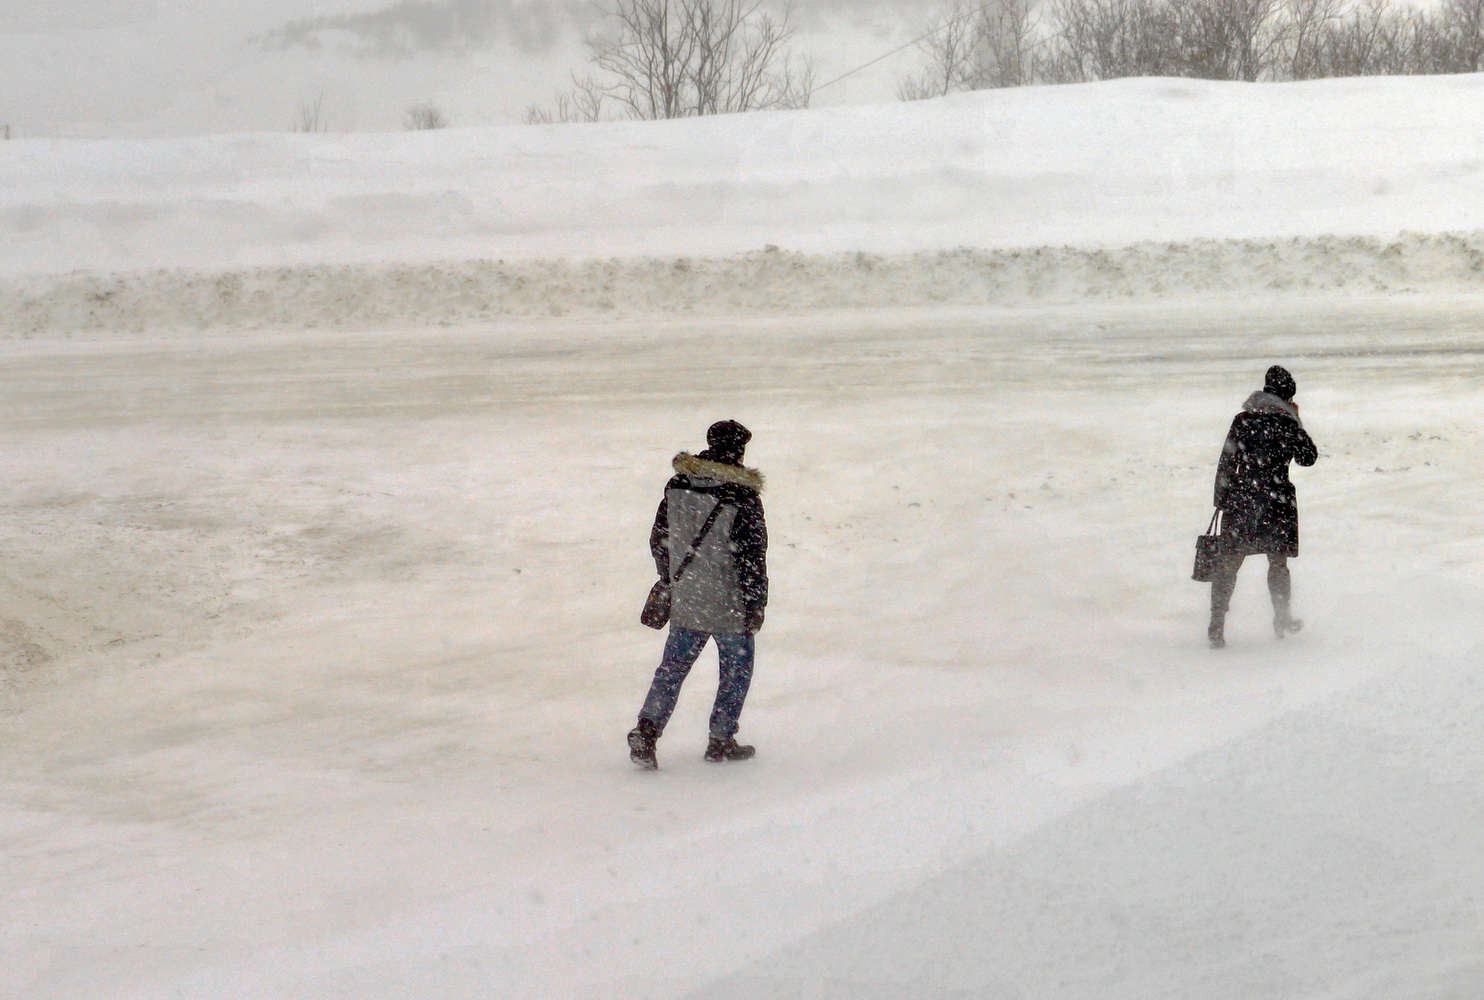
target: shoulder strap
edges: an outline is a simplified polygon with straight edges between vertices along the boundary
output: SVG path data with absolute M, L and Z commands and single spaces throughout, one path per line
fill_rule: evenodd
M 689 551 L 673 574 L 672 583 L 678 583 L 681 577 L 697 555 L 700 547 L 714 525 L 724 504 L 719 499 L 691 546 Z

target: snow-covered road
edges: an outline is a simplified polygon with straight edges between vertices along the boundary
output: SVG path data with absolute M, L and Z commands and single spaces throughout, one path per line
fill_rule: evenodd
M 1187 998 L 1365 998 L 1457 1000 L 1478 995 L 1484 980 L 1484 808 L 1478 790 L 1484 688 L 1478 647 L 1466 658 L 1431 656 L 1401 645 L 1387 659 L 1403 668 L 1337 697 L 1285 713 L 1251 733 L 1092 801 L 1004 849 L 988 851 L 864 911 L 842 914 L 836 923 L 696 994 L 709 998 L 798 997 L 847 999 L 919 997 L 1183 1000 Z
M 1472 996 L 1481 930 L 1478 691 L 1484 572 L 1477 536 L 1484 300 L 1401 298 L 826 314 L 621 324 L 538 323 L 448 330 L 11 342 L 0 380 L 8 486 L 0 522 L 6 555 L 4 645 L 0 995 L 34 998 L 887 996 L 1343 997 Z M 644 540 L 670 456 L 722 416 L 755 429 L 749 460 L 768 472 L 774 597 L 743 733 L 760 747 L 754 763 L 717 769 L 700 763 L 711 653 L 687 690 L 654 776 L 632 771 L 622 744 L 659 649 L 634 619 L 651 573 Z M 1311 625 L 1293 641 L 1272 640 L 1259 569 L 1242 576 L 1223 653 L 1203 647 L 1203 588 L 1186 579 L 1226 421 L 1274 360 L 1290 365 L 1322 461 L 1298 474 L 1305 554 L 1295 563 L 1296 607 Z

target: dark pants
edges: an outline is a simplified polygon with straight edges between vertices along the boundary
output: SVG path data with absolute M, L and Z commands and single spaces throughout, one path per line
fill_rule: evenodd
M 681 686 L 709 639 L 716 639 L 720 664 L 720 681 L 710 721 L 710 736 L 726 739 L 734 736 L 738 729 L 738 721 L 752 678 L 755 649 L 754 636 L 750 633 L 719 633 L 714 635 L 671 626 L 663 657 L 638 718 L 651 720 L 658 732 L 663 732 L 676 705 Z
M 1229 552 L 1221 555 L 1217 561 L 1211 594 L 1211 622 L 1209 630 L 1213 636 L 1222 633 L 1225 618 L 1236 583 L 1238 572 L 1244 561 L 1246 554 Z M 1269 563 L 1267 580 L 1274 611 L 1275 622 L 1288 622 L 1291 596 L 1291 581 L 1286 554 L 1268 554 Z

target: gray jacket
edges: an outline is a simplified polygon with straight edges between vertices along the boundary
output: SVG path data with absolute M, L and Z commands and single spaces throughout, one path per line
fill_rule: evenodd
M 766 562 L 767 533 L 760 495 L 763 485 L 762 474 L 742 466 L 712 461 L 704 451 L 700 457 L 681 452 L 673 461 L 675 475 L 668 483 L 651 531 L 651 549 L 659 575 L 672 581 L 671 625 L 710 634 L 747 632 L 759 624 L 769 595 Z M 711 528 L 678 582 L 673 580 L 713 510 L 718 512 Z

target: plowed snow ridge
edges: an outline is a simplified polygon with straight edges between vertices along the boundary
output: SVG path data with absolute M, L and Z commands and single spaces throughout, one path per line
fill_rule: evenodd
M 1402 235 L 1389 240 L 1369 237 L 1297 237 L 1280 240 L 1197 240 L 1100 248 L 1044 247 L 1016 250 L 961 249 L 890 255 L 857 253 L 815 255 L 768 250 L 721 258 L 562 260 L 296 266 L 215 272 L 175 269 L 20 278 L 0 282 L 0 333 L 13 336 L 152 330 L 329 329 L 452 325 L 503 318 L 715 315 L 937 305 L 1014 306 L 1105 299 L 1147 299 L 1322 292 L 1471 292 L 1484 290 L 1484 232 Z

